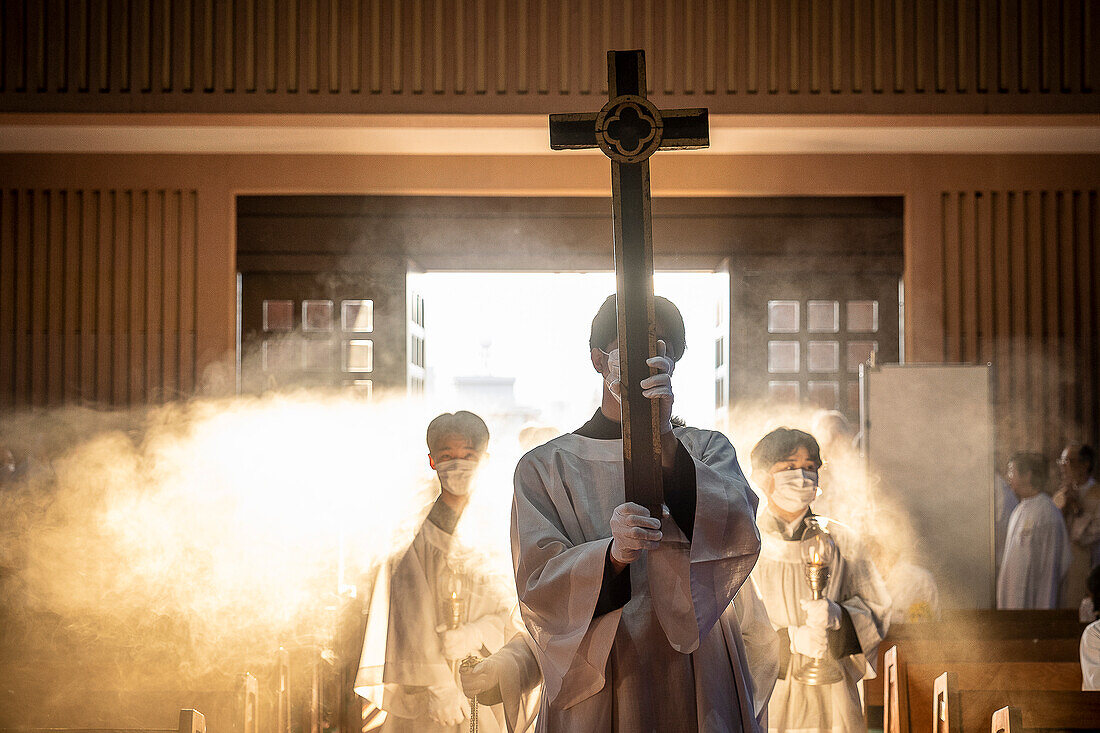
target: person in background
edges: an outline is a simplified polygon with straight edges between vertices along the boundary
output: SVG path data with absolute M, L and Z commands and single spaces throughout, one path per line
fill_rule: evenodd
M 487 657 L 502 648 L 519 630 L 514 592 L 505 584 L 495 584 L 461 561 L 462 548 L 456 547 L 454 533 L 476 485 L 476 474 L 485 456 L 490 433 L 482 419 L 469 411 L 441 414 L 430 422 L 426 434 L 429 464 L 438 477 L 441 490 L 411 544 L 391 569 L 382 570 L 388 593 L 388 607 L 372 603 L 370 617 L 377 612 L 386 617 L 386 628 L 376 635 L 370 618 L 355 690 L 387 713 L 382 733 L 459 733 L 470 716 L 470 704 L 460 685 L 459 666 L 468 655 Z M 480 730 L 494 733 L 505 729 L 503 706 L 481 707 L 479 722 Z M 383 637 L 384 662 L 376 659 L 371 636 Z
M 1095 691 L 1100 690 L 1100 613 L 1094 613 L 1093 620 L 1086 628 L 1082 635 L 1079 652 L 1082 671 L 1082 689 L 1086 691 Z M 1087 580 L 1087 588 L 1094 608 L 1100 609 L 1100 566 L 1096 566 L 1090 573 Z
M 888 629 L 890 600 L 881 578 L 854 532 L 822 518 L 839 549 L 824 599 L 813 600 L 799 549 L 809 519 L 816 516 L 810 506 L 818 494 L 818 471 L 823 462 L 819 446 L 813 435 L 796 429 L 779 428 L 764 436 L 751 452 L 752 479 L 768 500 L 757 518 L 762 540 L 761 556 L 752 574 L 780 643 L 780 674 L 769 705 L 768 729 L 778 731 L 848 731 L 864 729 L 865 725 L 857 684 L 862 678 L 874 676 L 878 648 Z M 792 658 L 794 654 L 815 658 L 834 657 L 844 672 L 843 680 L 830 685 L 809 686 L 793 679 Z
M 1071 559 L 1069 542 L 1062 516 L 1046 491 L 1049 474 L 1048 460 L 1040 453 L 1018 452 L 1009 459 L 1005 478 L 1019 501 L 1010 518 L 997 586 L 997 608 L 1002 609 L 1049 609 L 1058 608 L 1062 584 Z
M 1076 609 L 1087 596 L 1085 583 L 1091 569 L 1100 564 L 1100 486 L 1093 477 L 1096 459 L 1095 452 L 1091 446 L 1071 443 L 1064 448 L 1057 462 L 1061 479 L 1059 487 L 1053 497 L 1053 502 L 1062 512 L 1069 536 L 1073 556 L 1063 589 L 1062 606 Z

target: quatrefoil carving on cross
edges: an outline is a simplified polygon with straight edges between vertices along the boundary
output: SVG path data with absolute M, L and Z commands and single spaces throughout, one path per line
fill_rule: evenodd
M 601 149 L 611 158 L 619 162 L 634 163 L 648 159 L 661 145 L 663 123 L 658 109 L 645 98 L 634 95 L 622 95 L 608 102 L 598 115 L 596 121 L 597 141 Z

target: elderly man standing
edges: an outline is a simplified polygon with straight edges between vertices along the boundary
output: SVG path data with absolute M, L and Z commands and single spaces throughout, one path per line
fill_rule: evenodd
M 1090 571 L 1100 563 L 1100 486 L 1093 476 L 1097 456 L 1091 446 L 1072 442 L 1065 447 L 1058 460 L 1061 481 L 1059 489 L 1053 496 L 1053 502 L 1062 512 L 1070 539 L 1073 558 L 1067 575 L 1062 598 L 1063 607 L 1077 608 L 1087 594 L 1086 581 Z

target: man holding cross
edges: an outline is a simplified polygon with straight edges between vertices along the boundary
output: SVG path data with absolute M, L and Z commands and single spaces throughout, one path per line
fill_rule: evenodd
M 610 297 L 594 319 L 590 338 L 592 364 L 604 381 L 601 407 L 583 427 L 530 451 L 517 466 L 512 521 L 512 546 L 521 613 L 534 642 L 545 685 L 537 726 L 543 731 L 754 731 L 775 677 L 774 634 L 749 584 L 733 603 L 757 558 L 761 544 L 754 520 L 757 500 L 741 472 L 734 449 L 721 433 L 673 425 L 671 374 L 685 347 L 683 319 L 671 301 L 655 298 L 657 356 L 647 360 L 656 373 L 640 381 L 643 397 L 658 404 L 664 496 L 658 516 L 625 497 L 620 400 L 623 394 L 615 322 L 615 296 Z M 750 657 L 760 666 L 755 686 L 749 666 Z

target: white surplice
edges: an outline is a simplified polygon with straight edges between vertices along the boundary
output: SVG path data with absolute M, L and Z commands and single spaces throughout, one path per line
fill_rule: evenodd
M 1100 691 L 1100 620 L 1092 622 L 1084 631 L 1081 640 L 1079 649 L 1083 683 L 1082 690 L 1087 691 Z
M 447 727 L 431 720 L 428 715 L 430 689 L 461 689 L 456 665 L 443 656 L 438 627 L 450 624 L 448 581 L 453 572 L 454 536 L 426 518 L 407 551 L 378 572 L 371 593 L 363 650 L 354 690 L 386 712 L 383 733 L 465 733 L 469 722 Z M 476 623 L 483 633 L 482 656 L 497 652 L 521 629 L 515 613 L 516 602 L 509 589 L 464 571 L 467 622 Z M 486 733 L 500 733 L 506 729 L 504 705 L 480 706 L 479 728 Z
M 997 608 L 1002 609 L 1049 609 L 1058 608 L 1064 578 L 1071 561 L 1070 545 L 1062 515 L 1046 492 L 1021 500 L 1011 515 L 997 585 Z
M 832 685 L 808 686 L 792 680 L 792 669 L 780 670 L 783 677 L 777 682 L 769 705 L 768 728 L 791 733 L 866 731 L 857 685 L 859 679 L 875 677 L 878 648 L 888 629 L 890 599 L 880 575 L 863 551 L 862 544 L 854 533 L 834 522 L 827 522 L 827 528 L 838 546 L 839 554 L 833 566 L 825 596 L 842 607 L 851 619 L 860 651 L 838 659 L 845 678 Z M 787 536 L 789 529 L 765 509 L 760 516 L 762 550 L 753 577 L 764 601 L 771 623 L 777 630 L 806 624 L 806 614 L 799 602 L 812 599 L 800 552 L 800 542 Z
M 611 540 L 609 522 L 614 508 L 624 502 L 622 439 L 602 440 L 567 434 L 529 452 L 517 466 L 512 521 L 512 545 L 521 613 L 535 645 L 545 682 L 538 731 L 601 733 L 758 731 L 748 657 L 733 600 L 749 574 L 760 550 L 754 518 L 757 500 L 740 470 L 734 449 L 721 433 L 678 427 L 674 433 L 694 461 L 697 497 L 691 543 L 666 513 L 659 548 L 647 551 L 629 566 L 631 597 L 625 606 L 594 618 Z
M 1067 530 L 1071 544 L 1072 560 L 1063 586 L 1062 607 L 1077 608 L 1087 595 L 1087 578 L 1092 568 L 1100 564 L 1100 485 L 1091 476 L 1085 483 L 1075 489 L 1082 512 L 1067 522 Z

